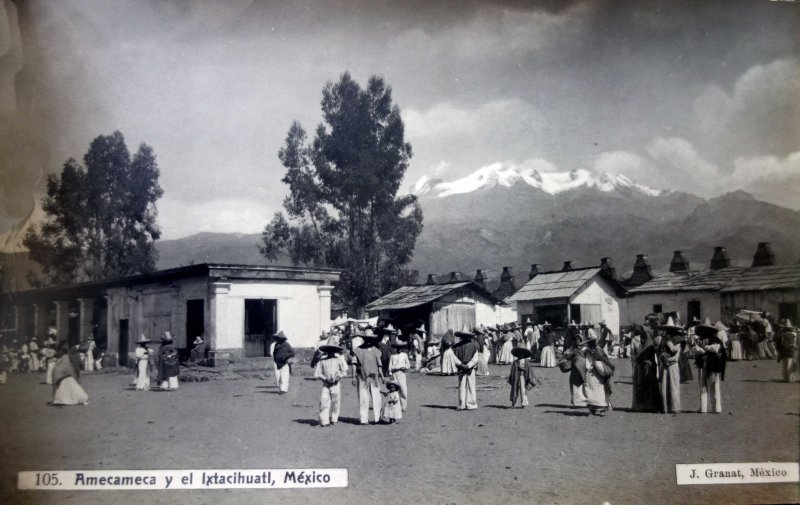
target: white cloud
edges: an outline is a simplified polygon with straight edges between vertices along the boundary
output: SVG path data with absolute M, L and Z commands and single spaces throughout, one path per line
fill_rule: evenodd
M 593 169 L 597 174 L 608 173 L 617 175 L 620 174 L 626 176 L 638 183 L 653 187 L 665 189 L 672 189 L 668 180 L 651 161 L 637 154 L 626 151 L 619 150 L 604 152 L 597 156 L 593 165 Z
M 698 138 L 703 138 L 722 155 L 738 156 L 759 154 L 764 155 L 771 154 L 786 155 L 800 148 L 800 66 L 796 59 L 780 59 L 767 64 L 752 66 L 738 78 L 729 92 L 716 85 L 710 85 L 693 101 L 693 108 L 699 129 Z
M 774 156 L 762 156 L 750 158 L 737 158 L 734 162 L 734 170 L 728 179 L 730 189 L 742 189 L 751 193 L 758 198 L 791 208 L 796 209 L 800 208 L 800 150 L 782 158 Z
M 690 142 L 680 138 L 658 138 L 653 140 L 645 149 L 662 175 L 668 180 L 669 188 L 707 196 L 716 193 L 720 174 L 718 166 L 703 159 Z
M 170 200 L 164 200 L 158 203 L 158 220 L 165 234 L 162 239 L 178 238 L 200 232 L 222 232 L 259 233 L 269 221 L 276 209 L 256 199 L 239 197 L 219 200 L 201 200 L 188 202 L 174 199 Z

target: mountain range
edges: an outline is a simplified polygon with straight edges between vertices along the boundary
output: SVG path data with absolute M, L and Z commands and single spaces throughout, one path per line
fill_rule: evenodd
M 538 263 L 541 271 L 558 270 L 567 259 L 576 267 L 599 265 L 601 257 L 610 257 L 620 276 L 625 277 L 632 269 L 636 254 L 647 254 L 656 273 L 666 271 L 675 249 L 684 251 L 694 269 L 707 268 L 715 246 L 726 246 L 733 265 L 749 265 L 758 242 L 770 242 L 779 264 L 795 262 L 800 256 L 800 212 L 757 200 L 747 192 L 737 191 L 707 200 L 679 191 L 654 189 L 619 174 L 598 174 L 584 170 L 557 172 L 496 165 L 485 167 L 463 178 L 449 182 L 425 175 L 408 190 L 418 197 L 424 216 L 423 230 L 418 239 L 411 267 L 419 271 L 421 282 L 430 273 L 463 272 L 471 277 L 480 268 L 491 279 L 499 277 L 502 267 L 511 266 L 519 286 L 526 281 L 531 264 Z M 185 238 L 157 242 L 160 269 L 205 262 L 259 264 L 265 262 L 257 249 L 261 234 L 221 233 L 202 232 Z M 290 263 L 285 256 L 278 263 Z M 15 255 L 16 266 L 22 260 Z

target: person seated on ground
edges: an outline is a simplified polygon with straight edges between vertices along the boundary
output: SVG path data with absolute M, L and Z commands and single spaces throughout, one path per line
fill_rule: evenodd
M 193 342 L 193 347 L 190 353 L 190 361 L 200 363 L 205 359 L 205 351 L 206 347 L 202 336 L 197 335 Z

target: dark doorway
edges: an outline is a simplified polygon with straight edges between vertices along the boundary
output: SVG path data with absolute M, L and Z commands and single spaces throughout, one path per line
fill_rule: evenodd
M 699 300 L 689 300 L 687 304 L 687 316 L 686 323 L 690 322 L 695 319 L 701 320 L 701 304 Z
M 129 323 L 128 319 L 121 319 L 119 322 L 119 365 L 121 366 L 128 367 L 128 356 L 129 334 Z
M 68 314 L 68 341 L 70 346 L 72 346 L 80 344 L 82 340 L 86 339 L 89 336 L 84 336 L 80 335 L 80 323 L 79 310 L 78 308 L 70 307 Z
M 789 303 L 779 303 L 778 312 L 778 316 L 779 322 L 784 319 L 789 319 L 792 324 L 797 326 L 798 322 L 798 302 L 791 302 Z
M 244 330 L 244 339 L 245 355 L 248 357 L 261 357 L 269 355 L 269 346 L 272 341 L 272 337 L 275 333 L 277 328 L 277 300 L 271 299 L 245 299 Z
M 186 337 L 187 355 L 188 357 L 188 352 L 193 346 L 193 342 L 197 336 L 203 336 L 203 339 L 206 340 L 204 326 L 204 313 L 205 299 L 194 299 L 192 300 L 187 300 Z M 209 343 L 206 341 L 206 346 Z

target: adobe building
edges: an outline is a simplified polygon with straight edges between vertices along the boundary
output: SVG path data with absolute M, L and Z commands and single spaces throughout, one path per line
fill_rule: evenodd
M 121 365 L 127 364 L 140 335 L 158 341 L 166 331 L 170 331 L 178 348 L 186 354 L 195 337 L 203 334 L 208 350 L 209 362 L 218 365 L 240 358 L 266 356 L 273 333 L 284 330 L 294 348 L 314 347 L 322 331 L 330 330 L 331 293 L 341 271 L 322 268 L 212 264 L 198 264 L 121 279 L 2 294 L 0 309 L 5 326 L 13 325 L 17 338 L 35 336 L 42 342 L 51 326 L 56 328 L 59 338 L 75 344 L 93 337 L 99 347 L 116 356 Z

